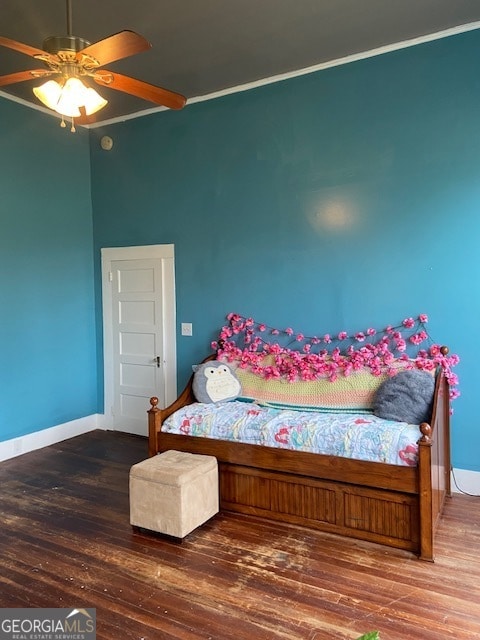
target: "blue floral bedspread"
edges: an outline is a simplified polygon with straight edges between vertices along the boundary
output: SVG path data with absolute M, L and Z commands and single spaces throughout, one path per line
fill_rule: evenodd
M 278 409 L 245 402 L 234 401 L 214 404 L 193 403 L 182 408 L 167 419 L 162 426 L 162 431 L 172 433 L 217 439 L 345 457 L 355 459 L 407 466 L 416 466 L 418 449 L 417 442 L 421 435 L 418 425 L 381 419 L 372 414 L 353 415 L 347 413 L 329 414 L 306 411 Z

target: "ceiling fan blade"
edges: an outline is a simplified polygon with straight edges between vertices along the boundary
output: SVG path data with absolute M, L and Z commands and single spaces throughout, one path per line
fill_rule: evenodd
M 186 98 L 182 95 L 170 91 L 130 77 L 108 71 L 109 72 L 99 73 L 92 75 L 96 83 L 102 86 L 121 91 L 172 109 L 182 109 L 186 103 Z
M 142 36 L 133 31 L 125 30 L 90 45 L 77 53 L 77 59 L 81 60 L 83 55 L 94 58 L 100 66 L 131 56 L 151 48 L 151 44 Z
M 51 75 L 55 73 L 54 71 L 39 69 L 41 70 L 31 70 L 18 72 L 2 76 L 0 76 L 0 86 L 4 86 L 21 82 L 38 79 Z
M 4 37 L 0 36 L 0 45 L 17 51 L 26 55 L 34 57 L 40 55 L 44 56 L 46 52 L 45 51 L 17 41 Z

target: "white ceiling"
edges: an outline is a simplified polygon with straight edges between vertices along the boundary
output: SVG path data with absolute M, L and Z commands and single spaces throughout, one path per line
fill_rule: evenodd
M 152 50 L 107 65 L 108 69 L 154 84 L 184 95 L 191 101 L 268 79 L 385 47 L 393 47 L 414 39 L 430 39 L 434 33 L 441 35 L 480 27 L 480 0 L 181 0 L 117 0 L 113 2 L 94 0 L 73 0 L 73 34 L 94 42 L 127 28 L 136 31 L 152 42 Z M 67 34 L 65 0 L 0 0 L 0 35 L 40 48 L 46 36 Z M 131 116 L 155 108 L 154 104 L 103 87 L 98 90 L 110 103 L 97 116 L 104 121 Z M 40 63 L 21 53 L 0 46 L 0 75 L 42 67 Z M 37 105 L 31 89 L 38 81 L 29 81 L 2 87 L 1 96 L 11 95 Z

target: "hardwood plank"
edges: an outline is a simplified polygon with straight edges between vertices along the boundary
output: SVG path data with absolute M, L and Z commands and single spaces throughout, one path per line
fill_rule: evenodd
M 438 532 L 438 549 L 435 564 L 420 561 L 411 553 L 247 515 L 222 512 L 181 542 L 158 534 L 133 532 L 129 524 L 128 478 L 130 466 L 147 456 L 147 439 L 109 432 L 97 431 L 0 463 L 0 607 L 96 607 L 99 639 L 190 640 L 276 640 L 352 640 L 368 630 L 379 629 L 382 640 L 441 639 L 471 640 L 480 637 L 480 500 L 457 495 L 448 501 Z

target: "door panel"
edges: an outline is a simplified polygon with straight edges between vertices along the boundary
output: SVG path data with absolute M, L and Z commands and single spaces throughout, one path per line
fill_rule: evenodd
M 155 259 L 150 260 L 125 260 L 112 262 L 113 337 L 114 343 L 115 394 L 113 408 L 113 413 L 116 429 L 136 433 L 145 434 L 145 413 L 150 397 L 158 393 L 160 402 L 164 404 L 163 366 L 162 321 L 162 261 Z M 157 357 L 161 359 L 157 367 Z

